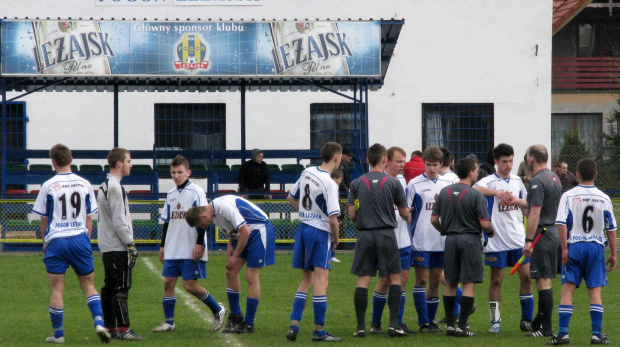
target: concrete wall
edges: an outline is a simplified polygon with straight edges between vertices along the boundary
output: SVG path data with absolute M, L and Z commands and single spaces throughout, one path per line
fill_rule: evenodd
M 0 13 L 9 18 L 74 18 L 203 19 L 283 19 L 304 18 L 315 19 L 402 18 L 406 19 L 382 90 L 370 93 L 369 143 L 380 142 L 387 146 L 399 145 L 409 152 L 421 148 L 421 104 L 438 102 L 455 103 L 495 103 L 495 143 L 505 142 L 515 146 L 516 157 L 520 158 L 528 146 L 535 143 L 550 144 L 551 84 L 551 27 L 552 7 L 550 1 L 530 0 L 519 2 L 504 0 L 393 0 L 387 1 L 355 0 L 319 0 L 309 1 L 287 0 L 263 0 L 264 6 L 207 6 L 97 7 L 94 0 L 64 0 L 60 3 L 16 0 L 1 0 Z M 113 145 L 112 93 L 38 93 L 21 99 L 28 103 L 28 149 L 45 149 L 58 142 L 63 142 L 76 149 L 109 149 Z M 343 98 L 327 93 L 277 92 L 253 92 L 247 94 L 247 147 L 268 149 L 309 148 L 309 105 L 314 102 L 347 102 Z M 223 102 L 227 104 L 227 149 L 240 149 L 240 98 L 238 93 L 124 93 L 120 95 L 120 145 L 132 149 L 151 149 L 153 141 L 153 104 L 169 102 Z

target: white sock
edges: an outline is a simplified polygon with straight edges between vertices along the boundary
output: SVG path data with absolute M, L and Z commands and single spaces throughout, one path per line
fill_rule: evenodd
M 500 320 L 500 311 L 499 309 L 500 303 L 499 301 L 495 301 L 493 302 L 489 302 L 489 308 L 491 323 L 498 323 Z

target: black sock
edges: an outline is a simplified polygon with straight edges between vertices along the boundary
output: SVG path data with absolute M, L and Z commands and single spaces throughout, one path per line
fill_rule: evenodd
M 456 301 L 456 296 L 448 296 L 444 295 L 443 298 L 444 304 L 444 308 L 446 320 L 446 325 L 449 327 L 453 327 L 454 329 L 455 320 L 454 313 L 454 309 Z
M 356 287 L 354 295 L 354 303 L 356 314 L 357 322 L 357 326 L 358 330 L 366 330 L 365 316 L 368 304 L 368 288 Z
M 398 328 L 398 319 L 400 308 L 402 292 L 401 285 L 389 285 L 388 296 L 387 300 L 390 313 L 390 322 L 389 326 L 394 328 Z
M 538 292 L 539 298 L 539 309 L 541 313 L 542 317 L 542 328 L 543 332 L 552 332 L 552 317 L 554 301 L 553 294 L 553 289 L 547 289 L 545 290 L 541 290 Z
M 460 302 L 461 304 L 460 314 L 459 319 L 459 327 L 462 331 L 467 329 L 467 321 L 472 310 L 472 309 L 474 302 L 474 297 L 471 297 L 463 295 Z
M 533 330 L 533 331 L 540 330 L 541 328 L 542 317 L 540 305 L 540 300 L 539 302 L 539 306 L 538 310 L 539 310 L 537 314 L 534 318 L 531 325 Z

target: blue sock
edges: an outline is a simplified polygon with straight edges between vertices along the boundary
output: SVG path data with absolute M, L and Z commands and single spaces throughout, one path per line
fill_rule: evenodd
M 601 335 L 602 327 L 603 314 L 604 310 L 602 305 L 594 304 L 590 304 L 590 313 L 592 325 L 592 335 L 597 335 L 600 339 Z
M 63 324 L 64 310 L 62 309 L 55 309 L 49 306 L 48 310 L 49 310 L 52 326 L 54 330 L 54 337 L 56 338 L 63 337 L 64 335 Z
M 314 330 L 313 335 L 317 337 L 321 337 L 326 335 L 326 333 L 325 329 L 321 329 L 323 330 Z
M 86 302 L 91 312 L 92 317 L 94 322 L 94 326 L 95 326 L 99 325 L 104 326 L 102 309 L 101 306 L 101 302 L 100 297 L 97 293 L 86 298 Z
M 522 313 L 521 320 L 529 321 L 533 321 L 534 303 L 534 299 L 532 294 L 520 294 L 519 296 L 521 308 Z
M 571 305 L 559 305 L 558 309 L 559 319 L 559 332 L 558 337 L 562 338 L 563 337 L 568 334 L 568 330 L 570 321 L 573 311 L 573 306 Z
M 437 296 L 433 298 L 427 299 L 427 314 L 429 322 L 431 322 L 435 321 L 436 315 L 438 308 L 440 300 Z
M 260 299 L 247 297 L 246 304 L 246 312 L 244 322 L 248 324 L 253 326 L 256 313 L 259 302 L 259 300 Z
M 217 302 L 210 294 L 208 291 L 206 293 L 200 300 L 211 309 L 212 313 L 217 314 L 221 309 L 220 305 Z
M 418 318 L 418 325 L 421 326 L 428 323 L 427 305 L 426 298 L 425 287 L 420 287 L 414 286 L 413 291 L 413 295 L 414 305 L 417 312 Z
M 324 326 L 325 324 L 325 319 L 327 303 L 326 300 L 326 295 L 322 295 L 324 296 L 313 296 L 314 319 L 314 323 L 315 325 Z M 323 335 L 318 335 L 321 336 Z
M 230 314 L 241 314 L 240 299 L 240 293 L 229 288 L 226 288 L 227 295 L 229 303 L 230 310 Z
M 164 296 L 163 299 L 162 304 L 164 312 L 165 320 L 168 324 L 174 324 L 176 297 L 174 296 Z
M 293 321 L 301 321 L 306 302 L 307 297 L 307 293 L 301 292 L 296 292 L 295 297 L 293 304 L 293 309 L 290 318 Z
M 460 303 L 462 295 L 462 290 L 460 286 L 458 286 L 456 292 L 456 299 L 454 309 L 454 317 L 458 317 L 460 314 Z
M 383 294 L 375 291 L 373 293 L 373 305 L 372 318 L 371 323 L 373 324 L 377 323 L 381 323 L 382 314 L 387 301 L 387 294 Z
M 398 324 L 401 325 L 403 324 L 402 321 L 404 313 L 406 298 L 406 291 L 403 290 L 402 292 L 401 299 L 400 309 L 399 311 Z

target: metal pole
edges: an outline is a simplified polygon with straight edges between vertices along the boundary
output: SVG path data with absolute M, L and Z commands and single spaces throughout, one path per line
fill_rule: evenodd
M 241 97 L 241 152 L 241 163 L 245 162 L 246 156 L 246 99 L 246 94 L 245 96 L 246 90 L 245 85 L 240 85 Z
M 114 147 L 119 147 L 119 140 L 118 136 L 119 128 L 119 106 L 118 93 L 119 89 L 118 88 L 118 84 L 114 84 L 114 102 L 113 100 L 114 106 Z

